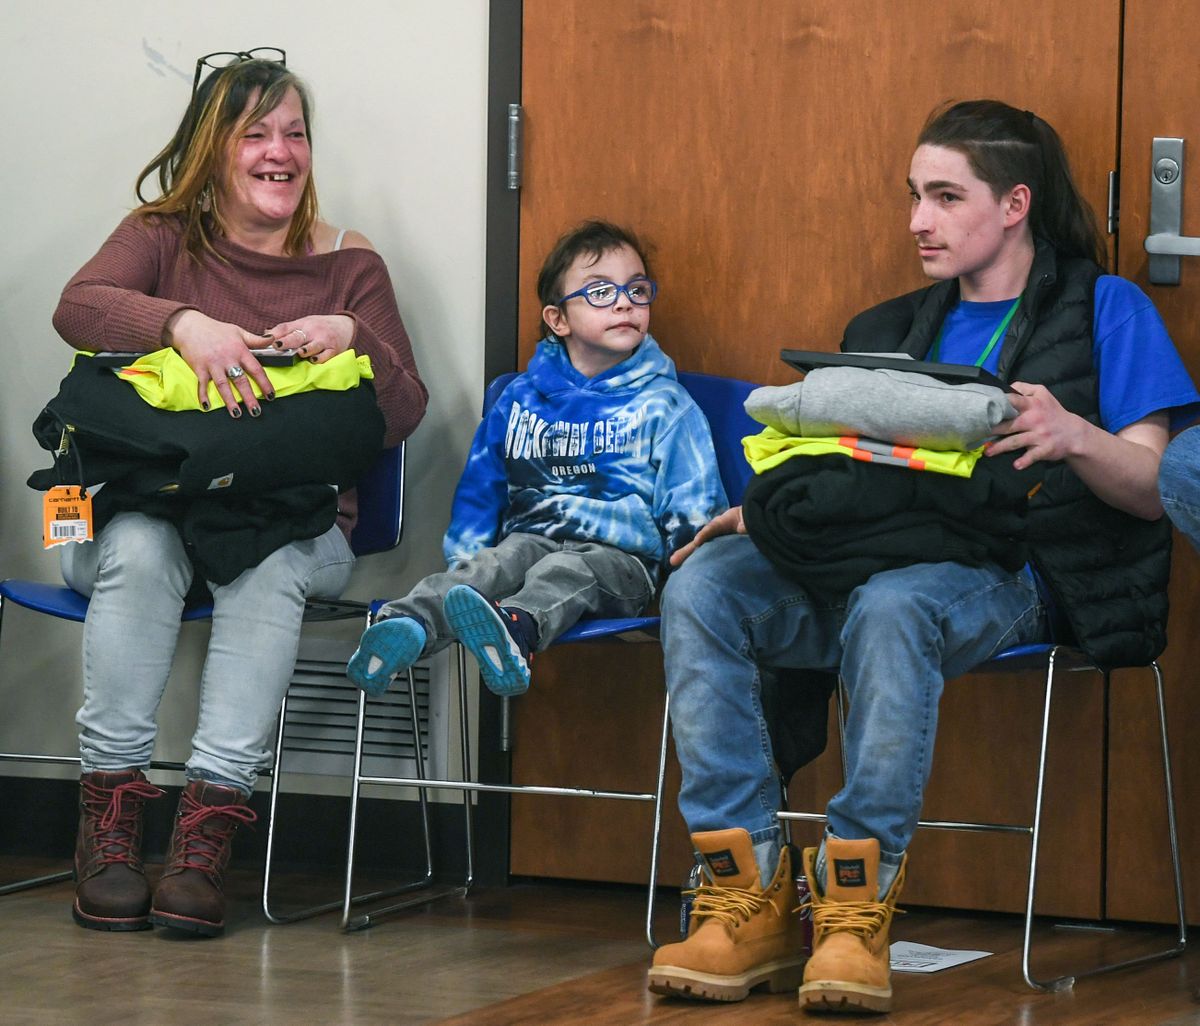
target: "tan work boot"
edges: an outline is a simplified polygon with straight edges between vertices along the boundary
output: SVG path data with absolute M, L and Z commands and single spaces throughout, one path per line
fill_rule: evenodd
M 796 987 L 802 979 L 804 924 L 796 910 L 798 905 L 789 852 L 785 846 L 771 882 L 763 889 L 750 835 L 742 828 L 692 834 L 693 845 L 704 859 L 706 882 L 698 888 L 690 915 L 688 939 L 657 948 L 648 977 L 648 988 L 655 993 L 718 1001 L 741 1001 L 755 987 L 766 984 L 772 993 Z
M 804 982 L 799 991 L 800 1006 L 806 1010 L 845 1012 L 889 1012 L 892 994 L 889 959 L 889 930 L 898 895 L 903 885 L 906 857 L 882 902 L 878 897 L 879 846 L 877 840 L 847 840 L 826 838 L 826 885 L 820 894 L 815 869 L 818 848 L 805 848 L 802 858 L 810 885 L 814 928 L 814 951 L 804 971 Z

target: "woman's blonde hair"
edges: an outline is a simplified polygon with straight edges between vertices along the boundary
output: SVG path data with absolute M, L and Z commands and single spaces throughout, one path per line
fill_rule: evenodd
M 295 89 L 301 102 L 306 133 L 311 147 L 311 105 L 306 87 L 282 63 L 264 60 L 246 60 L 212 72 L 196 91 L 172 139 L 141 172 L 134 187 L 141 204 L 135 212 L 144 215 L 177 215 L 182 221 L 185 250 L 198 260 L 204 250 L 214 255 L 210 232 L 228 233 L 217 199 L 215 184 L 233 162 L 233 141 L 245 127 L 258 121 L 280 104 L 289 89 Z M 291 256 L 306 252 L 319 210 L 313 176 L 310 171 L 285 241 L 285 251 Z M 157 177 L 161 195 L 147 201 L 141 189 L 150 177 Z M 246 106 L 257 91 L 257 100 L 249 111 Z

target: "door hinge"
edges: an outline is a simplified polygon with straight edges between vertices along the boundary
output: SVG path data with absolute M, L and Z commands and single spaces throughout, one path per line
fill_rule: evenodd
M 1107 233 L 1111 235 L 1116 234 L 1119 224 L 1119 173 L 1111 170 L 1108 174 L 1108 187 L 1106 225 Z
M 507 120 L 507 188 L 511 190 L 517 190 L 521 188 L 522 165 L 522 154 L 521 150 L 523 109 L 519 103 L 510 103 L 508 107 Z

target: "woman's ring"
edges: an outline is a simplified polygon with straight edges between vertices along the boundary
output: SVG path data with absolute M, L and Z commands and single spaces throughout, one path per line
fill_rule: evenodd
M 300 334 L 304 340 L 303 343 L 305 345 L 309 342 L 309 338 L 303 328 L 297 328 L 292 331 Z
M 239 365 L 227 367 L 226 372 L 228 379 L 237 379 L 244 376 L 244 369 Z

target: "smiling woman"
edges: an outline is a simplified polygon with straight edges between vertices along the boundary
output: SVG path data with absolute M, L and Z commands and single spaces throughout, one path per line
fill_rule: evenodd
M 218 202 L 242 174 L 289 174 L 297 186 L 294 200 L 286 210 L 279 210 L 267 238 L 238 240 L 254 243 L 251 248 L 295 255 L 302 253 L 317 216 L 316 190 L 311 178 L 311 103 L 306 86 L 286 68 L 283 51 L 270 50 L 279 60 L 251 56 L 264 52 L 261 47 L 246 54 L 208 55 L 197 60 L 197 77 L 216 55 L 230 60 L 198 85 L 173 138 L 139 175 L 136 192 L 143 201 L 142 213 L 183 213 L 187 249 L 194 254 L 210 246 L 211 233 L 240 235 L 255 225 L 239 223 L 236 212 Z M 150 177 L 156 177 L 162 195 L 147 203 L 141 189 Z M 244 162 L 246 157 L 262 163 L 257 168 Z M 269 138 L 273 129 L 282 130 L 280 139 Z M 272 150 L 269 162 L 261 149 Z M 255 141 L 268 143 L 256 151 Z
M 294 88 L 289 88 L 279 105 L 245 128 L 237 142 L 232 165 L 217 183 L 218 209 L 223 211 L 227 226 L 239 232 L 256 228 L 269 237 L 288 226 L 310 179 L 311 155 L 306 122 L 299 95 Z
M 221 406 L 235 419 L 246 450 L 273 442 L 273 461 L 299 472 L 300 488 L 282 492 L 258 481 L 227 497 L 161 500 L 126 479 L 106 483 L 95 541 L 65 547 L 62 572 L 70 586 L 91 598 L 84 637 L 84 703 L 78 715 L 83 775 L 74 912 L 78 924 L 96 930 L 138 930 L 156 924 L 211 937 L 224 929 L 222 877 L 235 828 L 255 817 L 245 806 L 259 767 L 269 764 L 277 712 L 294 665 L 306 597 L 335 598 L 347 584 L 354 558 L 348 540 L 358 511 L 355 494 L 313 479 L 313 455 L 333 434 L 303 420 L 292 397 L 276 394 L 258 356 L 285 347 L 318 364 L 351 350 L 370 359 L 372 384 L 361 383 L 354 396 L 367 398 L 339 421 L 371 426 L 367 436 L 393 446 L 414 430 L 427 402 L 386 267 L 364 237 L 321 222 L 311 168 L 309 97 L 304 84 L 286 68 L 282 50 L 207 55 L 197 62 L 197 87 L 174 136 L 138 177 L 141 203 L 66 286 L 53 320 L 60 335 L 77 349 L 146 353 L 172 346 L 194 374 L 200 412 L 178 411 L 179 428 L 202 436 Z M 167 865 L 152 897 L 140 856 L 142 804 L 161 793 L 144 779 L 157 732 L 156 716 L 173 660 L 184 601 L 206 586 L 213 600 L 213 626 L 201 684 L 200 713 Z M 219 518 L 229 543 L 233 564 L 196 570 L 196 517 Z M 153 176 L 161 194 L 147 202 L 140 189 Z

